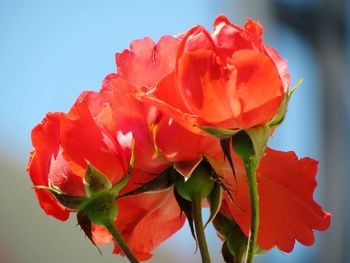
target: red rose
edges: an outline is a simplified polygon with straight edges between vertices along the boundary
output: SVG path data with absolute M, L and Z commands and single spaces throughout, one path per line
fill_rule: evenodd
M 200 26 L 195 27 L 180 37 L 164 36 L 157 44 L 148 38 L 132 41 L 130 49 L 116 55 L 117 72 L 107 76 L 103 82 L 100 93 L 86 92 L 81 95 L 68 113 L 48 113 L 44 121 L 33 129 L 32 139 L 35 150 L 31 153 L 28 170 L 34 186 L 50 187 L 72 197 L 86 197 L 89 192 L 84 178 L 89 163 L 107 177 L 112 185 L 117 185 L 128 173 L 133 139 L 135 161 L 130 179 L 120 193 L 116 202 L 119 210 L 114 222 L 137 259 L 144 260 L 151 258 L 151 251 L 184 225 L 185 216 L 181 217 L 181 202 L 174 197 L 185 198 L 174 194 L 174 185 L 183 179 L 171 167 L 188 178 L 203 159 L 207 159 L 199 169 L 201 178 L 209 181 L 213 192 L 214 186 L 221 191 L 220 185 L 236 199 L 237 205 L 225 193 L 220 211 L 226 216 L 235 220 L 245 235 L 249 235 L 251 215 L 249 195 L 244 165 L 237 155 L 231 152 L 231 157 L 235 165 L 236 181 L 226 157 L 230 157 L 229 152 L 224 154 L 220 140 L 202 132 L 199 126 L 207 126 L 231 129 L 245 129 L 268 124 L 277 112 L 289 86 L 290 79 L 286 63 L 274 50 L 262 43 L 262 25 L 250 19 L 242 29 L 233 25 L 223 16 L 219 16 L 214 23 L 214 31 L 210 32 Z M 310 246 L 314 241 L 313 230 L 324 230 L 329 226 L 330 217 L 313 199 L 317 162 L 309 158 L 298 160 L 293 152 L 285 153 L 266 149 L 256 173 L 260 200 L 260 220 L 257 244 L 267 250 L 277 245 L 282 251 L 292 251 L 295 240 Z M 65 221 L 72 210 L 63 206 L 50 191 L 35 188 L 39 203 L 46 213 Z M 164 175 L 167 180 L 161 191 L 131 195 L 130 192 Z M 101 244 L 114 241 L 112 237 L 105 228 L 96 224 L 92 228 L 93 240 Z M 119 245 L 115 244 L 114 252 L 124 254 Z M 110 203 L 114 204 L 114 194 Z M 221 195 L 216 200 L 221 202 Z
M 72 196 L 81 197 L 86 195 L 83 179 L 85 175 L 88 161 L 105 175 L 114 184 L 118 183 L 126 174 L 131 152 L 131 134 L 113 134 L 113 127 L 110 127 L 106 121 L 105 116 L 106 109 L 98 99 L 98 94 L 92 92 L 81 95 L 68 114 L 60 113 L 48 113 L 43 121 L 32 130 L 32 140 L 35 150 L 31 153 L 31 157 L 27 169 L 35 186 L 49 186 L 58 189 L 64 193 Z M 50 193 L 43 189 L 36 189 L 38 200 L 45 212 L 61 220 L 67 220 L 70 211 L 60 205 Z
M 176 54 L 180 41 L 179 37 L 163 36 L 156 45 L 151 39 L 146 38 L 133 41 L 130 45 L 130 50 L 127 49 L 116 55 L 117 69 L 117 73 L 108 75 L 102 85 L 102 91 L 110 91 L 114 89 L 115 96 L 119 96 L 123 97 L 118 104 L 112 99 L 112 108 L 116 109 L 118 115 L 122 114 L 124 121 L 117 120 L 116 123 L 125 123 L 128 127 L 132 126 L 135 121 L 139 124 L 143 122 L 143 128 L 136 131 L 136 148 L 139 147 L 144 151 L 141 160 L 144 160 L 143 169 L 148 165 L 152 165 L 156 161 L 161 159 L 166 160 L 168 165 L 174 163 L 178 171 L 184 175 L 189 175 L 194 168 L 202 158 L 203 151 L 208 149 L 207 144 L 214 139 L 206 135 L 200 135 L 194 134 L 186 130 L 170 117 L 162 114 L 154 107 L 136 101 L 133 95 L 140 91 L 148 92 L 152 88 L 161 81 L 160 86 L 167 82 L 161 80 L 175 70 Z M 129 87 L 127 92 L 119 90 L 120 88 L 114 88 L 117 82 L 129 83 Z M 161 158 L 151 158 L 154 154 L 154 148 L 155 146 Z M 139 144 L 137 137 L 141 131 L 147 132 L 139 138 Z M 173 98 L 169 90 L 159 89 L 169 93 L 169 99 Z M 130 108 L 139 108 L 131 114 Z M 136 88 L 132 89 L 130 84 L 133 84 Z M 147 130 L 151 130 L 151 137 Z M 137 167 L 138 158 L 136 158 L 136 165 Z M 148 145 L 152 148 L 147 150 Z M 132 102 L 132 105 L 125 105 Z M 129 93 L 129 97 L 124 95 Z
M 111 78 L 105 84 L 105 89 L 102 93 L 88 92 L 83 93 L 68 113 L 49 113 L 43 121 L 33 129 L 32 138 L 34 148 L 27 168 L 34 186 L 45 186 L 57 189 L 64 194 L 75 197 L 86 197 L 84 178 L 88 162 L 104 174 L 114 186 L 127 175 L 131 153 L 131 139 L 135 140 L 135 163 L 131 178 L 126 186 L 122 190 L 121 194 L 132 190 L 152 179 L 159 173 L 169 166 L 169 162 L 158 158 L 154 150 L 153 139 L 147 120 L 152 120 L 154 115 L 147 105 L 145 106 L 133 96 L 137 89 L 121 79 Z M 171 188 L 160 193 L 142 194 L 123 198 L 117 201 L 119 212 L 115 220 L 116 225 L 136 257 L 144 261 L 152 256 L 151 251 L 167 238 L 178 230 L 184 223 L 185 217 L 180 218 L 180 210 L 175 199 Z M 47 189 L 36 189 L 38 200 L 45 212 L 63 221 L 67 219 L 72 210 L 63 206 Z M 103 244 L 114 241 L 104 226 L 92 225 L 93 238 L 96 243 Z M 115 253 L 123 253 L 116 243 L 115 248 Z
M 111 107 L 110 117 L 111 115 L 116 129 L 124 132 L 132 132 L 135 142 L 135 163 L 132 176 L 127 186 L 122 190 L 121 194 L 131 191 L 143 184 L 154 178 L 171 164 L 168 160 L 161 158 L 155 150 L 153 134 L 152 135 L 153 128 L 158 118 L 158 113 L 155 109 L 141 103 L 134 95 L 139 89 L 117 76 L 110 76 L 105 81 L 103 87 L 103 93 L 108 94 Z M 180 217 L 180 209 L 176 202 L 173 192 L 173 187 L 160 192 L 140 194 L 123 198 L 118 200 L 119 213 L 116 219 L 116 225 L 132 250 L 140 260 L 144 260 L 148 259 L 152 256 L 151 251 L 156 248 L 159 244 L 172 235 L 181 228 L 185 221 L 186 217 Z M 119 254 L 123 253 L 116 244 L 114 252 Z M 139 59 L 136 55 L 132 57 L 137 60 Z M 103 232 L 100 236 L 102 237 L 107 233 Z M 147 52 L 142 52 L 143 55 L 147 55 Z
M 262 25 L 250 19 L 242 29 L 232 24 L 223 16 L 219 16 L 214 23 L 214 29 L 211 33 L 202 27 L 197 26 L 188 31 L 183 37 L 177 51 L 175 71 L 160 82 L 155 90 L 147 96 L 140 96 L 143 100 L 147 101 L 174 118 L 186 127 L 195 131 L 194 126 L 212 126 L 231 129 L 244 129 L 266 124 L 271 120 L 276 113 L 283 99 L 289 84 L 289 75 L 286 63 L 279 56 L 276 51 L 265 45 L 262 40 Z

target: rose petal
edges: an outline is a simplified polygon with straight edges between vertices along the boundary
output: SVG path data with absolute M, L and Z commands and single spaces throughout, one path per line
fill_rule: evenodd
M 206 121 L 214 123 L 225 121 L 232 116 L 237 116 L 240 112 L 240 104 L 235 93 L 236 71 L 233 67 L 232 69 L 222 67 L 218 59 L 212 51 L 203 50 L 194 52 L 181 54 L 183 55 L 179 57 L 177 64 L 177 79 L 180 92 L 185 104 L 192 114 L 198 115 Z
M 156 45 L 150 38 L 146 38 L 133 41 L 130 46 L 130 50 L 125 50 L 121 53 L 116 53 L 116 60 L 118 68 L 118 72 L 121 78 L 136 86 L 145 86 L 152 87 L 162 78 L 174 69 L 175 61 L 175 57 L 178 45 L 180 41 L 177 37 L 167 36 L 163 36 Z
M 71 169 L 68 162 L 63 158 L 62 151 L 61 147 L 56 157 L 52 156 L 51 163 L 50 171 L 48 175 L 50 183 L 64 193 L 73 196 L 85 196 L 85 186 L 81 177 L 74 174 Z
M 108 177 L 113 184 L 117 183 L 126 173 L 131 153 L 131 149 L 123 149 L 119 144 L 116 139 L 109 131 L 98 126 L 94 119 L 93 119 L 89 110 L 88 95 L 83 100 L 77 101 L 74 105 L 69 115 L 62 116 L 61 121 L 61 140 L 63 151 L 63 155 L 68 161 L 74 173 L 84 178 L 88 161 Z
M 290 74 L 288 70 L 288 68 L 287 61 L 282 59 L 275 49 L 272 48 L 265 45 L 264 49 L 265 49 L 266 54 L 271 58 L 275 65 L 278 71 L 284 87 L 284 91 L 286 91 L 290 86 Z
M 184 128 L 171 118 L 163 118 L 159 124 L 156 127 L 154 131 L 155 135 L 155 142 L 158 149 L 165 157 L 168 160 L 172 162 L 197 160 L 199 155 L 201 142 L 205 136 L 196 134 L 191 132 Z
M 137 94 L 140 101 L 148 105 L 151 105 L 155 107 L 160 111 L 175 120 L 181 125 L 194 133 L 203 133 L 197 126 L 199 126 L 198 121 L 198 117 L 191 114 L 185 105 L 176 87 L 175 74 L 171 73 L 165 77 L 158 83 L 157 88 L 148 93 L 140 92 Z
M 172 235 L 182 227 L 185 221 L 185 216 L 180 217 L 180 210 L 173 193 L 173 188 L 166 191 L 154 193 L 144 194 L 123 198 L 118 201 L 119 210 L 120 212 L 116 224 L 121 232 L 122 235 L 135 255 L 141 260 L 147 260 L 152 256 L 151 251 L 157 247 L 162 242 Z M 122 254 L 120 249 L 116 244 L 114 253 Z
M 298 159 L 294 152 L 282 152 L 270 149 L 267 149 L 257 171 L 257 177 L 260 207 L 260 220 L 257 244 L 267 251 L 275 246 L 286 252 L 290 252 L 293 248 L 296 240 L 305 245 L 312 245 L 314 242 L 314 237 L 313 230 L 326 230 L 330 224 L 330 214 L 324 211 L 313 199 L 313 193 L 317 184 L 315 180 L 317 169 L 317 162 L 310 158 Z M 243 169 L 243 165 L 237 159 L 235 169 L 238 165 L 237 187 L 236 191 L 232 191 L 233 196 L 237 202 L 239 209 L 231 203 L 226 196 L 226 202 L 228 202 L 231 214 L 240 226 L 245 234 L 248 236 L 250 227 L 250 202 L 249 193 Z
M 48 186 L 48 175 L 50 171 L 51 160 L 56 157 L 59 151 L 59 145 L 60 141 L 59 137 L 60 117 L 61 113 L 48 113 L 43 121 L 32 130 L 32 142 L 35 149 L 31 154 L 30 160 L 27 168 L 34 186 Z M 58 203 L 56 199 L 46 190 L 40 189 L 35 189 L 35 192 L 40 205 L 47 214 L 63 221 L 67 220 L 69 216 L 69 211 Z
M 272 61 L 265 54 L 250 50 L 241 50 L 234 53 L 230 61 L 237 70 L 237 94 L 242 105 L 242 113 L 240 123 L 240 127 L 244 128 L 248 128 L 266 123 L 275 115 L 284 96 L 284 88 L 277 70 Z M 248 112 L 259 109 L 259 114 L 252 116 L 247 123 L 244 121 L 245 115 Z M 269 107 L 265 107 L 266 104 Z
M 164 169 L 167 164 L 168 163 L 158 158 L 155 151 L 152 135 L 150 131 L 157 116 L 157 112 L 154 112 L 154 108 L 140 102 L 135 96 L 137 89 L 122 80 L 118 79 L 110 83 L 110 89 L 112 92 L 109 100 L 112 110 L 112 114 L 116 125 L 116 129 L 126 134 L 126 133 L 131 132 L 135 141 L 135 169 L 141 169 L 148 172 L 158 172 Z
M 244 33 L 243 29 L 231 23 L 225 16 L 222 15 L 217 17 L 214 23 L 214 28 L 211 34 L 217 48 L 218 53 L 223 57 L 231 57 L 233 53 L 237 50 L 244 49 L 254 49 L 253 45 L 246 37 Z

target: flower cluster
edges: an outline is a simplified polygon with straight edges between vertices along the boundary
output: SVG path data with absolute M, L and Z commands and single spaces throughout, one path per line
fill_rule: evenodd
M 296 240 L 305 245 L 314 244 L 314 230 L 326 230 L 330 223 L 330 216 L 312 199 L 316 184 L 317 161 L 310 158 L 299 159 L 294 152 L 282 152 L 266 147 L 268 138 L 283 120 L 291 93 L 287 64 L 274 49 L 263 44 L 261 24 L 249 19 L 242 29 L 229 22 L 226 17 L 220 16 L 215 20 L 213 31 L 197 26 L 178 36 L 163 36 L 157 44 L 148 38 L 133 41 L 128 49 L 116 55 L 117 71 L 105 77 L 100 92 L 86 91 L 81 94 L 68 113 L 48 113 L 42 122 L 32 130 L 32 141 L 35 149 L 31 154 L 28 169 L 40 205 L 46 213 L 62 221 L 67 220 L 71 212 L 77 212 L 78 222 L 92 242 L 99 244 L 115 242 L 115 253 L 124 255 L 133 254 L 137 260 L 147 260 L 152 256 L 151 251 L 182 227 L 187 217 L 194 238 L 198 240 L 204 262 L 209 262 L 202 236 L 203 232 L 200 212 L 202 205 L 210 207 L 211 214 L 207 223 L 212 222 L 223 243 L 223 256 L 227 262 L 241 262 L 245 256 L 248 262 L 257 253 L 276 247 L 285 252 L 291 252 Z M 119 242 L 113 230 L 118 230 L 123 241 Z

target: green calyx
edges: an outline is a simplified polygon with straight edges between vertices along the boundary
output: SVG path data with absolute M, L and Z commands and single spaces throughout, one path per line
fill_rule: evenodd
M 96 246 L 100 253 L 102 252 L 97 246 L 94 239 L 92 231 L 92 225 L 94 224 L 104 226 L 111 234 L 118 245 L 124 253 L 131 263 L 135 263 L 139 262 L 130 249 L 116 227 L 115 222 L 118 212 L 118 208 L 116 200 L 121 189 L 125 187 L 130 179 L 134 164 L 134 141 L 132 141 L 132 145 L 131 158 L 129 164 L 129 168 L 125 176 L 116 184 L 114 186 L 106 175 L 95 167 L 88 161 L 84 180 L 86 195 L 81 197 L 71 196 L 63 192 L 58 188 L 50 185 L 48 186 L 35 186 L 34 189 L 40 189 L 49 191 L 55 197 L 58 202 L 67 208 L 76 211 L 78 224 L 84 232 L 93 245 Z
M 198 198 L 201 200 L 206 198 L 210 195 L 214 188 L 215 184 L 212 178 L 212 171 L 210 167 L 204 163 L 200 163 L 196 168 L 191 175 L 189 179 L 185 181 L 184 177 L 178 175 L 175 185 L 176 190 L 182 198 L 188 201 L 193 201 Z
M 127 183 L 130 177 L 130 171 L 117 185 L 113 186 L 108 178 L 100 171 L 89 163 L 86 170 L 86 174 L 84 179 L 86 188 L 87 196 L 83 205 L 80 210 L 85 212 L 88 216 L 92 223 L 100 225 L 104 225 L 109 224 L 114 221 L 117 215 L 118 209 L 116 201 L 116 198 L 119 192 Z M 133 157 L 130 164 L 132 170 L 133 162 Z
M 282 102 L 281 103 L 279 108 L 276 114 L 273 118 L 268 124 L 269 127 L 274 128 L 278 127 L 284 120 L 286 115 L 289 102 L 293 94 L 296 90 L 301 84 L 303 80 L 304 79 L 300 78 L 297 83 L 292 89 L 288 89 Z
M 104 225 L 107 223 L 113 222 L 117 214 L 117 210 L 116 198 L 119 192 L 127 183 L 130 178 L 130 173 L 120 180 L 120 182 L 113 186 L 108 178 L 99 170 L 88 162 L 88 163 L 84 180 L 86 196 L 79 197 L 71 196 L 65 193 L 61 192 L 61 190 L 52 186 L 35 186 L 34 189 L 43 189 L 48 191 L 53 194 L 58 202 L 65 207 L 72 210 L 83 213 L 87 216 L 91 222 L 100 225 Z
M 89 200 L 83 209 L 88 215 L 88 216 L 92 223 L 100 225 L 106 225 L 107 223 L 114 222 L 114 220 L 117 214 L 118 208 L 115 200 L 115 196 L 114 195 L 109 193 L 110 192 L 102 192 L 98 194 L 97 194 L 89 199 Z

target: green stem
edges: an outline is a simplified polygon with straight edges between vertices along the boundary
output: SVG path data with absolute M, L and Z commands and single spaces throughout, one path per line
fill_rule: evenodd
M 193 208 L 193 216 L 195 227 L 196 235 L 201 255 L 202 261 L 202 263 L 211 263 L 210 258 L 208 250 L 208 248 L 205 236 L 202 218 L 201 196 L 197 196 L 192 199 Z
M 250 231 L 247 250 L 246 259 L 246 263 L 250 263 L 254 262 L 254 258 L 256 249 L 256 244 L 258 232 L 259 220 L 259 200 L 257 183 L 255 169 L 256 171 L 256 160 L 253 156 L 249 161 L 245 163 L 245 168 L 247 177 L 250 196 L 251 208 L 251 222 Z
M 115 241 L 119 246 L 126 256 L 131 263 L 139 263 L 139 262 L 132 252 L 123 238 L 115 226 L 114 223 L 106 223 L 105 226 L 111 234 L 113 237 Z

